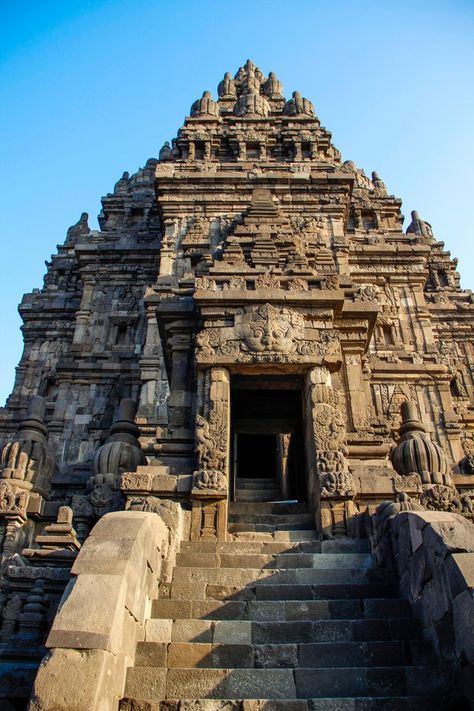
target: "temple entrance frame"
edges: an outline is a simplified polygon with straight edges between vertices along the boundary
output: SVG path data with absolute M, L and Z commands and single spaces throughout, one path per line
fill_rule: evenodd
M 199 371 L 198 384 L 198 413 L 196 417 L 196 450 L 198 466 L 194 474 L 192 497 L 192 539 L 225 540 L 227 533 L 228 502 L 235 496 L 232 472 L 234 463 L 231 453 L 232 438 L 231 383 L 234 376 L 243 375 L 242 371 L 231 375 L 229 369 L 218 366 Z M 307 500 L 318 530 L 322 531 L 321 508 L 321 498 L 349 493 L 351 481 L 346 458 L 345 425 L 340 409 L 338 394 L 332 387 L 330 370 L 324 366 L 316 366 L 305 372 L 302 385 L 303 403 L 302 419 L 304 442 L 305 476 Z M 283 440 L 276 445 L 282 450 L 280 469 L 282 493 L 288 494 L 288 472 L 284 465 L 283 451 L 286 446 L 282 436 L 291 433 L 287 425 L 273 430 Z M 285 382 L 285 375 L 266 372 L 274 384 Z M 244 372 L 246 377 L 260 376 L 260 385 L 263 381 L 261 373 L 254 373 L 247 367 Z

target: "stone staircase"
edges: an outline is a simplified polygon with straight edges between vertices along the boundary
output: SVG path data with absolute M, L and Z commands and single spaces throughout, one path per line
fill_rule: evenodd
M 146 625 L 145 641 L 138 643 L 134 668 L 129 668 L 121 711 L 264 711 L 458 711 L 468 708 L 462 700 L 451 697 L 451 678 L 446 670 L 438 666 L 431 644 L 423 639 L 420 623 L 412 618 L 408 602 L 398 598 L 397 585 L 374 566 L 366 541 L 350 539 L 320 541 L 304 504 L 237 501 L 230 507 L 230 542 L 183 542 L 171 583 L 162 585 Z
M 236 479 L 236 500 L 239 502 L 267 502 L 279 499 L 281 495 L 279 485 L 276 479 L 272 478 L 242 478 Z

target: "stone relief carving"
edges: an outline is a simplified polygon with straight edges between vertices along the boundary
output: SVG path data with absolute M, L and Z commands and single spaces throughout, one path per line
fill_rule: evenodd
M 224 469 L 226 457 L 226 437 L 227 439 L 226 425 L 220 419 L 217 411 L 213 409 L 207 421 L 202 415 L 197 415 L 196 420 L 196 429 L 195 433 L 196 441 L 196 450 L 199 460 L 205 469 L 214 470 Z
M 380 303 L 381 292 L 379 288 L 373 285 L 361 285 L 354 293 L 354 299 L 357 301 L 371 302 Z
M 288 290 L 298 292 L 304 292 L 308 291 L 309 287 L 307 282 L 303 279 L 299 278 L 295 278 L 287 281 L 287 286 Z
M 25 490 L 14 488 L 6 481 L 0 481 L 0 513 L 26 514 L 26 508 L 28 500 L 28 492 Z
M 205 387 L 207 406 L 207 413 L 196 415 L 195 442 L 195 447 L 198 463 L 197 469 L 193 475 L 193 491 L 195 495 L 225 494 L 227 490 L 230 425 L 229 414 L 229 375 L 223 368 L 213 368 L 205 374 Z
M 255 289 L 280 289 L 280 279 L 274 274 L 270 272 L 266 272 L 257 276 L 255 280 Z
M 420 498 L 420 502 L 427 510 L 442 511 L 446 511 L 456 513 L 472 513 L 474 509 L 473 503 L 468 495 L 460 495 L 456 490 L 451 487 L 437 484 L 433 486 L 425 486 Z
M 340 347 L 337 332 L 332 329 L 319 330 L 313 329 L 312 336 L 308 338 L 307 329 L 303 314 L 293 309 L 267 304 L 251 307 L 235 314 L 233 328 L 207 328 L 196 335 L 197 358 L 210 359 L 223 356 L 231 358 L 238 362 L 297 362 L 300 357 L 313 356 L 319 358 L 340 356 Z
M 227 488 L 226 476 L 222 471 L 212 470 L 199 470 L 194 473 L 193 478 L 193 489 L 198 490 L 210 490 L 218 492 L 226 492 Z
M 256 308 L 243 316 L 236 325 L 236 331 L 242 342 L 242 350 L 259 353 L 264 351 L 280 353 L 291 353 L 297 351 L 297 341 L 304 339 L 304 319 L 300 313 L 281 307 L 276 307 L 266 304 Z
M 325 368 L 314 368 L 308 376 L 309 402 L 312 413 L 312 433 L 320 494 L 324 498 L 336 496 L 354 496 L 357 490 L 355 479 L 349 470 L 347 459 L 346 430 L 345 422 L 340 407 L 339 397 L 330 384 L 330 377 Z

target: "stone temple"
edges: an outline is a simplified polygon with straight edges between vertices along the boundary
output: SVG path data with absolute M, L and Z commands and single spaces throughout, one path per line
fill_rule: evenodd
M 0 415 L 0 541 L 0 708 L 4 711 L 232 711 L 411 711 L 472 709 L 474 693 L 474 294 L 460 287 L 455 260 L 415 210 L 405 230 L 400 199 L 390 194 L 377 173 L 368 176 L 340 155 L 309 100 L 296 91 L 287 99 L 279 79 L 248 61 L 234 76 L 225 73 L 214 100 L 207 90 L 193 105 L 176 138 L 134 174 L 125 173 L 102 201 L 98 230 L 90 230 L 85 212 L 49 261 L 43 287 L 25 295 L 20 306 L 25 344 L 12 393 Z

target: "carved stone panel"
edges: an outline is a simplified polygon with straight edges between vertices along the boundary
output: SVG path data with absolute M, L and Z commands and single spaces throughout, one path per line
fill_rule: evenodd
M 328 359 L 333 360 L 340 359 L 340 346 L 336 331 L 331 328 L 319 329 L 297 309 L 267 303 L 243 307 L 234 316 L 232 326 L 223 325 L 207 327 L 196 335 L 196 359 L 198 364 L 273 363 L 321 363 Z
M 306 378 L 306 389 L 305 396 L 307 416 L 306 433 L 307 441 L 309 498 L 312 505 L 316 507 L 320 499 L 328 498 L 353 497 L 356 493 L 356 482 L 349 470 L 347 458 L 348 451 L 346 443 L 346 428 L 340 405 L 338 392 L 332 388 L 330 373 L 325 367 L 311 369 Z

